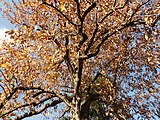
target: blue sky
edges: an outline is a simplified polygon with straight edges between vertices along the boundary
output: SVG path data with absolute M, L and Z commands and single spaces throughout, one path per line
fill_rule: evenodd
M 7 20 L 3 17 L 2 16 L 2 11 L 0 11 L 0 45 L 2 41 L 2 39 L 5 39 L 5 31 L 9 30 L 9 29 L 13 28 L 13 25 Z M 2 4 L 0 2 L 0 8 L 2 8 Z
M 2 12 L 0 12 L 0 43 L 3 41 L 1 40 L 6 38 L 5 35 L 5 31 L 6 31 L 13 28 L 14 26 L 6 19 L 2 17 Z M 32 116 L 34 117 L 23 119 L 26 120 L 45 120 L 44 116 L 42 115 L 38 115 L 36 116 Z M 0 7 L 1 9 L 2 5 L 0 2 Z
M 3 16 L 2 11 L 0 11 L 0 29 L 4 28 L 8 29 L 13 28 L 13 25 L 7 20 L 3 17 L 2 18 L 2 14 Z M 0 10 L 3 6 L 2 3 L 0 3 Z

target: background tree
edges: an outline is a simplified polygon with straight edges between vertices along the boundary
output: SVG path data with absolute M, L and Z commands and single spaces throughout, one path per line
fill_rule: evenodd
M 9 21 L 15 25 L 15 28 L 7 32 L 15 42 L 9 44 L 3 43 L 0 49 L 0 66 L 1 78 L 0 85 L 1 89 L 0 100 L 0 117 L 6 119 L 12 118 L 21 119 L 33 116 L 39 114 L 54 114 L 58 111 L 58 116 L 67 116 L 72 120 L 96 119 L 127 119 L 131 118 L 138 119 L 137 117 L 144 119 L 149 119 L 153 118 L 157 115 L 156 108 L 159 103 L 158 99 L 159 93 L 158 89 L 160 83 L 158 74 L 159 66 L 159 45 L 158 47 L 159 34 L 160 4 L 158 0 L 69 0 L 28 0 L 16 1 L 10 2 L 2 1 L 4 14 Z

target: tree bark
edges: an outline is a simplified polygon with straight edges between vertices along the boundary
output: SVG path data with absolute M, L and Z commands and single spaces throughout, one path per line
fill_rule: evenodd
M 90 106 L 92 102 L 98 99 L 99 95 L 97 94 L 89 94 L 84 103 L 82 105 L 81 101 L 82 103 L 82 99 L 78 96 L 75 96 L 72 101 L 72 105 L 73 105 L 70 111 L 70 119 L 73 120 L 89 120 L 89 116 Z
M 89 120 L 89 110 L 91 102 L 90 99 L 87 99 L 85 103 L 81 106 L 81 113 L 80 113 L 82 120 Z
M 80 111 L 80 98 L 77 97 L 79 96 L 75 96 L 72 101 L 72 106 L 70 112 L 70 120 L 81 120 Z
M 90 100 L 87 100 L 81 107 L 80 100 L 76 100 L 76 98 L 73 102 L 74 104 L 72 108 L 71 107 L 70 115 L 70 119 L 73 120 L 89 120 L 89 114 Z

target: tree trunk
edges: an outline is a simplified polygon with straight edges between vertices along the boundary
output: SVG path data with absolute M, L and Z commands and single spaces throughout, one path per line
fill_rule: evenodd
M 81 105 L 79 100 L 74 101 L 72 102 L 75 103 L 73 107 L 71 108 L 70 115 L 70 120 L 89 120 L 89 113 L 90 101 L 88 100 L 81 106 L 79 105 Z
M 98 99 L 99 95 L 97 94 L 89 94 L 89 96 L 88 96 L 83 104 L 81 103 L 82 101 L 80 97 L 76 96 L 74 97 L 72 101 L 72 105 L 73 105 L 70 111 L 70 120 L 89 120 L 89 116 L 90 106 L 92 102 Z
M 75 96 L 72 101 L 72 106 L 70 112 L 70 120 L 81 120 L 80 111 L 80 106 L 79 102 L 80 104 L 80 99 L 77 99 L 79 98 Z
M 88 98 L 86 101 L 82 106 L 81 104 L 80 100 L 81 102 L 80 98 L 73 97 L 75 98 L 72 100 L 72 103 L 73 105 L 70 111 L 70 120 L 89 120 L 89 113 L 90 101 Z
M 81 113 L 80 114 L 82 119 L 80 120 L 89 120 L 89 110 L 91 102 L 90 99 L 87 99 L 85 103 L 81 106 Z

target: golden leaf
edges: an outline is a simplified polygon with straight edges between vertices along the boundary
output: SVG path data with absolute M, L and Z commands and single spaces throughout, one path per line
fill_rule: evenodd
M 14 32 L 13 28 L 12 30 L 5 32 L 8 33 L 10 35 L 14 33 Z
M 152 58 L 150 57 L 149 57 L 146 59 L 150 62 Z
M 59 51 L 60 50 L 55 50 L 55 56 Z
M 145 22 L 149 25 L 150 23 L 150 17 L 148 15 L 145 19 L 144 17 Z
M 9 64 L 5 63 L 0 65 L 2 66 L 0 67 L 5 68 L 9 66 L 7 65 Z
M 65 10 L 65 5 L 64 4 L 60 6 L 60 10 L 63 11 Z
M 27 29 L 27 26 L 25 25 L 24 24 L 22 28 Z

